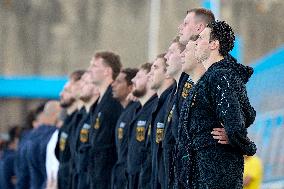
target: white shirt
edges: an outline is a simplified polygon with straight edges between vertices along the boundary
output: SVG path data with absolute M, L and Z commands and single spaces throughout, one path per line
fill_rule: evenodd
M 57 176 L 59 164 L 59 162 L 56 157 L 55 154 L 55 150 L 58 138 L 58 128 L 52 135 L 48 143 L 46 151 L 46 164 L 47 182 L 47 188 L 53 188 L 49 186 L 50 184 L 53 185 L 57 185 Z

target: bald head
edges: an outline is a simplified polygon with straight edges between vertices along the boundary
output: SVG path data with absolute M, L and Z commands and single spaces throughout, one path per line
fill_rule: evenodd
M 58 101 L 53 100 L 49 101 L 45 104 L 44 109 L 41 116 L 43 124 L 51 125 L 55 125 L 57 122 L 61 111 L 61 107 L 59 101 Z

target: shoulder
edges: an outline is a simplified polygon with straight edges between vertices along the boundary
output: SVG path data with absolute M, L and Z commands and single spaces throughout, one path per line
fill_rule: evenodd
M 238 81 L 236 76 L 231 70 L 227 69 L 216 69 L 208 73 L 206 80 L 207 78 L 208 84 L 209 86 L 213 87 L 217 86 L 218 87 L 222 86 L 228 88 L 229 88 Z

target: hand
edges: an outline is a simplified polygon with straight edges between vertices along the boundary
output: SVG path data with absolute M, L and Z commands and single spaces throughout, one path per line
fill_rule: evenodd
M 214 139 L 218 140 L 218 143 L 223 144 L 229 144 L 229 142 L 228 137 L 224 128 L 213 128 L 213 131 L 210 133 L 212 134 Z M 223 127 L 223 124 L 222 125 Z

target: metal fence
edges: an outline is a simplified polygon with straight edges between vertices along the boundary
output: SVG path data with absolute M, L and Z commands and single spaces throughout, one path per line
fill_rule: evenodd
M 284 147 L 282 146 L 284 143 L 284 109 L 270 112 L 260 115 L 258 115 L 254 125 L 249 128 L 249 133 L 250 137 L 254 140 L 257 145 L 258 149 L 257 154 L 262 160 L 264 169 L 264 175 L 263 189 L 280 189 L 284 188 Z

